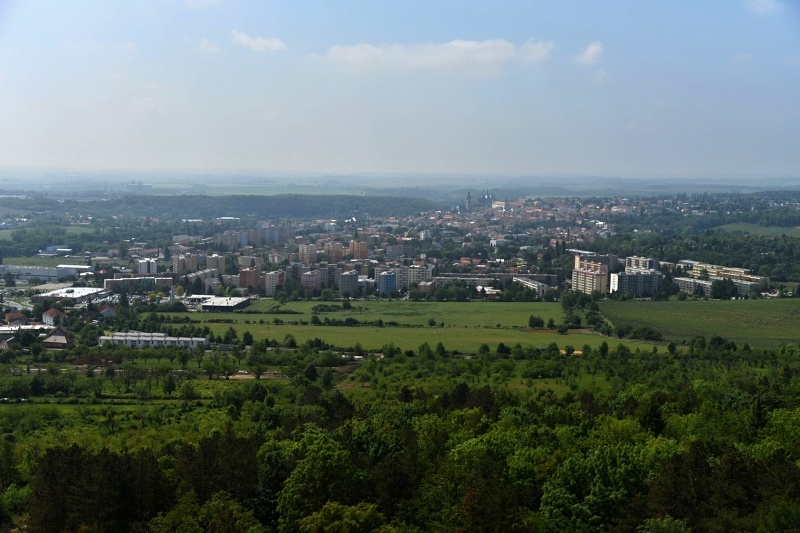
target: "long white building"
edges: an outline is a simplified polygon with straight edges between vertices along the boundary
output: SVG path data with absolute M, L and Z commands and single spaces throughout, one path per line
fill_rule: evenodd
M 123 345 L 134 348 L 178 347 L 192 349 L 200 345 L 204 346 L 208 344 L 207 339 L 200 337 L 170 337 L 163 333 L 151 333 L 130 331 L 132 332 L 116 332 L 109 336 L 100 336 L 99 341 L 100 345 L 110 344 Z

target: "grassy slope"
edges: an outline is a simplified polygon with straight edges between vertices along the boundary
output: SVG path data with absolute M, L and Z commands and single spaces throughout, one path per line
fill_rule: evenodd
M 601 303 L 601 312 L 615 325 L 648 326 L 661 332 L 667 338 L 674 340 L 690 339 L 696 335 L 703 335 L 707 338 L 716 334 L 741 344 L 747 343 L 752 347 L 775 347 L 782 342 L 795 343 L 800 339 L 800 299 L 773 299 L 767 300 L 724 301 L 685 301 L 653 302 L 631 301 L 624 302 L 610 301 Z

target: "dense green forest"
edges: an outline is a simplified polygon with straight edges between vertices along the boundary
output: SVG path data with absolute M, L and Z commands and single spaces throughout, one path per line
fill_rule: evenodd
M 686 348 L 635 350 L 607 344 L 567 357 L 557 346 L 482 350 L 475 356 L 457 356 L 427 347 L 370 358 L 349 367 L 330 367 L 323 354 L 310 349 L 294 354 L 285 380 L 216 381 L 179 373 L 175 400 L 158 400 L 160 393 L 114 406 L 95 394 L 54 407 L 41 402 L 0 406 L 4 459 L 0 463 L 4 515 L 28 520 L 29 531 L 656 531 L 786 531 L 800 522 L 800 452 L 796 437 L 800 424 L 800 348 L 784 345 L 776 350 L 738 350 L 724 339 L 697 337 Z M 150 386 L 173 394 L 169 375 L 161 373 Z M 220 384 L 210 398 L 199 399 L 203 384 Z M 562 392 L 538 386 L 543 375 L 559 386 Z M 37 377 L 2 377 L 5 386 Z M 74 383 L 115 378 L 73 376 Z

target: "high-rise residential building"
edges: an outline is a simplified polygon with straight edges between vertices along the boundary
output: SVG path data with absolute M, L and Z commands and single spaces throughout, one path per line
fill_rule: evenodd
M 260 243 L 266 245 L 272 245 L 284 243 L 292 238 L 294 234 L 292 226 L 288 224 L 273 225 L 265 221 L 259 222 L 258 234 Z
M 274 296 L 278 289 L 283 287 L 285 282 L 285 272 L 281 271 L 272 271 L 264 275 L 265 283 L 265 296 Z
M 344 256 L 344 250 L 342 242 L 332 241 L 334 242 L 326 242 L 324 246 L 324 253 L 328 256 L 331 263 L 336 263 L 341 262 Z
M 648 257 L 628 256 L 625 260 L 625 267 L 626 271 L 633 271 L 642 270 L 646 271 L 655 270 L 659 270 L 659 263 L 656 259 Z
M 299 256 L 299 261 L 304 265 L 309 265 L 313 264 L 317 262 L 317 248 L 315 244 L 300 244 L 298 252 Z
M 625 259 L 625 272 L 611 274 L 609 289 L 611 293 L 618 293 L 630 295 L 636 297 L 652 296 L 662 287 L 664 276 L 658 271 L 659 265 L 657 259 L 646 257 L 630 256 Z
M 710 296 L 712 282 L 709 280 L 702 280 L 686 277 L 673 277 L 673 282 L 678 285 L 680 291 L 684 292 L 690 295 L 701 292 L 706 295 Z
M 378 293 L 382 295 L 388 295 L 397 289 L 396 284 L 396 273 L 393 271 L 385 271 L 376 276 L 376 288 Z
M 664 276 L 659 270 L 630 269 L 620 273 L 612 273 L 610 276 L 610 292 L 631 295 L 636 297 L 652 296 L 662 288 Z
M 137 269 L 137 273 L 141 275 L 143 274 L 148 275 L 157 273 L 157 263 L 155 259 L 140 259 L 136 261 Z
M 308 290 L 312 291 L 314 293 L 318 293 L 321 289 L 321 284 L 322 278 L 320 270 L 311 270 L 313 271 L 302 272 L 300 280 L 301 286 Z
M 226 264 L 225 263 L 225 257 L 217 254 L 210 255 L 212 256 L 207 256 L 206 261 L 206 267 L 209 269 L 215 269 L 219 272 L 224 272 Z
M 367 259 L 368 255 L 368 243 L 354 240 L 350 242 L 349 250 L 349 254 L 353 256 L 353 258 L 359 260 L 363 260 Z
M 587 294 L 598 291 L 602 294 L 608 293 L 608 266 L 604 263 L 582 260 L 576 255 L 575 267 L 572 273 L 572 289 Z
M 424 281 L 428 281 L 432 280 L 433 270 L 433 265 L 429 264 L 424 265 L 413 265 L 400 267 L 397 272 L 398 274 L 397 284 L 398 288 L 409 289 L 413 286 L 418 284 Z
M 249 268 L 240 269 L 239 274 L 239 287 L 246 287 L 255 290 L 262 286 L 261 273 L 260 268 L 255 267 Z
M 319 270 L 321 271 L 322 277 L 322 286 L 328 288 L 338 287 L 340 281 L 341 269 L 335 264 L 329 264 L 327 265 L 322 265 Z
M 209 268 L 189 274 L 185 277 L 187 281 L 192 287 L 195 282 L 195 280 L 200 279 L 203 284 L 203 290 L 206 294 L 214 291 L 219 280 L 219 271 L 216 269 L 211 269 Z
M 341 273 L 339 284 L 339 291 L 340 295 L 348 294 L 350 297 L 357 293 L 359 285 L 358 286 L 359 274 L 355 269 L 350 271 Z
M 238 257 L 238 264 L 240 268 L 248 268 L 255 267 L 262 268 L 264 263 L 264 258 L 257 256 L 242 255 Z
M 173 257 L 173 273 L 178 274 L 182 274 L 198 270 L 198 256 L 193 254 L 184 254 Z
M 609 272 L 615 268 L 619 264 L 619 260 L 618 256 L 612 254 L 602 255 L 589 252 L 580 252 L 575 255 L 575 268 L 579 268 L 579 264 L 582 262 L 590 263 L 601 264 L 607 267 L 607 271 Z
M 300 280 L 303 269 L 303 265 L 297 262 L 292 262 L 287 265 L 285 269 L 287 279 Z

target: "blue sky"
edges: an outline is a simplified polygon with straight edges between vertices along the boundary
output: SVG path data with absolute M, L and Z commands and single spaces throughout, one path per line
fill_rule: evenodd
M 800 175 L 800 6 L 787 0 L 633 1 L 319 1 L 147 0 L 125 2 L 91 1 L 0 0 L 0 167 L 53 167 L 83 169 L 178 169 L 340 173 L 454 173 L 522 176 L 723 177 L 776 177 Z

